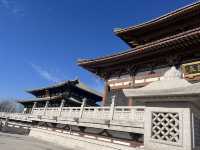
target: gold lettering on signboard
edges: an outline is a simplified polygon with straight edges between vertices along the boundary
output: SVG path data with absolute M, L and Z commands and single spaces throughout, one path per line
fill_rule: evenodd
M 183 72 L 185 77 L 193 78 L 194 77 L 200 75 L 200 61 L 196 62 L 194 62 L 186 64 L 183 64 L 182 67 Z

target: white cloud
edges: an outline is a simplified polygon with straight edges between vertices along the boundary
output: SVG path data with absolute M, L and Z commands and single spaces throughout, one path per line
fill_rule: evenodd
M 0 2 L 5 8 L 10 9 L 10 5 L 8 0 L 1 0 Z
M 24 13 L 23 10 L 18 7 L 16 3 L 16 1 L 12 0 L 0 0 L 0 6 L 4 7 L 6 9 L 10 12 L 14 14 L 22 15 L 23 17 Z
M 48 81 L 55 82 L 59 82 L 60 80 L 60 79 L 54 76 L 49 72 L 41 67 L 35 64 L 31 63 L 30 62 L 31 67 L 42 77 Z

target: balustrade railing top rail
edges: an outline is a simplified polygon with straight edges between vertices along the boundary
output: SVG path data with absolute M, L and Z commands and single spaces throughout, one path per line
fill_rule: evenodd
M 39 116 L 44 116 L 48 118 L 53 118 L 55 117 L 63 119 L 72 118 L 90 119 L 109 120 L 121 121 L 134 122 L 144 122 L 144 115 L 145 107 L 137 106 L 130 106 L 132 107 L 126 106 L 115 106 L 114 108 L 110 107 L 49 107 L 45 109 L 46 108 L 34 108 L 31 114 L 15 113 L 10 113 L 0 112 L 0 116 L 2 117 L 6 117 L 18 119 L 30 119 L 30 120 Z

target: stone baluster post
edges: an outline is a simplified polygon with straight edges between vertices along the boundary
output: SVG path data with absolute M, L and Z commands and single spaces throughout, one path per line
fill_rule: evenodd
M 64 98 L 61 102 L 61 104 L 59 110 L 59 115 L 57 116 L 61 116 L 62 109 L 65 103 L 65 102 Z
M 82 118 L 83 113 L 85 105 L 86 105 L 86 100 L 88 99 L 84 98 L 82 102 L 80 113 L 79 118 Z
M 113 120 L 115 107 L 115 100 L 116 96 L 112 96 L 112 102 L 110 108 L 110 120 Z
M 25 113 L 27 109 L 28 108 L 24 108 L 22 114 L 26 114 Z
M 43 115 L 46 115 L 46 110 L 48 107 L 49 101 L 46 101 L 46 102 Z
M 31 112 L 32 115 L 34 112 L 35 107 L 36 109 L 37 102 L 34 102 Z
M 6 117 L 5 124 L 5 126 L 7 126 L 9 121 L 9 117 Z

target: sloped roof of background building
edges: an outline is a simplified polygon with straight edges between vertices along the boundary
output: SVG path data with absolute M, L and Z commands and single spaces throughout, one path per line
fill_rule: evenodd
M 48 86 L 42 88 L 38 88 L 29 90 L 26 90 L 26 92 L 31 93 L 39 91 L 41 91 L 55 88 L 71 83 L 75 82 L 75 85 L 74 86 L 78 87 L 80 89 L 84 90 L 88 92 L 96 95 L 102 97 L 102 94 L 99 92 L 89 87 L 85 84 L 81 82 L 78 80 L 66 80 L 62 82 L 61 82 Z

